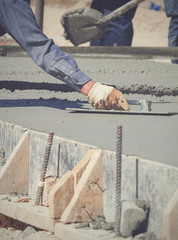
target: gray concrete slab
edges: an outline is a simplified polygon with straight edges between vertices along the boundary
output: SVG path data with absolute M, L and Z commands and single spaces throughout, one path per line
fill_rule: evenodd
M 156 116 L 95 114 L 71 113 L 64 109 L 68 107 L 83 107 L 89 106 L 85 97 L 78 93 L 73 92 L 67 85 L 43 72 L 40 68 L 33 63 L 31 59 L 26 57 L 0 57 L 0 119 L 8 122 L 39 131 L 45 132 L 54 131 L 57 136 L 71 139 L 100 147 L 111 151 L 115 150 L 116 144 L 116 127 L 118 124 L 123 125 L 123 153 L 127 155 L 132 155 L 147 159 L 154 161 L 165 163 L 169 165 L 178 166 L 178 116 Z M 109 58 L 103 58 L 98 55 L 91 57 L 83 56 L 76 59 L 81 69 L 94 80 L 110 85 L 114 85 L 120 89 L 125 93 L 132 93 L 125 96 L 129 99 L 151 99 L 153 102 L 153 110 L 158 111 L 178 111 L 178 66 L 166 63 L 162 63 L 143 60 Z

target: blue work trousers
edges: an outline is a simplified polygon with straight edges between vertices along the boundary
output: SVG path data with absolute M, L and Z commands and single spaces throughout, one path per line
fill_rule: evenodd
M 178 0 L 164 0 L 165 8 L 167 16 L 171 18 L 170 21 L 168 37 L 168 44 L 169 46 L 173 46 L 178 47 Z M 178 60 L 172 60 L 172 63 L 174 63 L 178 64 Z
M 40 66 L 43 69 L 49 74 L 65 82 L 72 87 L 75 91 L 80 91 L 83 85 L 91 79 L 81 71 L 78 67 L 76 62 L 70 55 L 66 54 L 55 44 L 53 40 L 48 38 L 42 31 L 38 25 L 36 21 L 35 17 L 32 11 L 28 0 L 0 0 L 0 35 L 7 33 L 14 38 L 25 51 L 29 54 L 36 64 Z
M 132 20 L 134 16 L 136 11 L 136 6 L 135 8 L 130 10 L 124 14 L 123 14 L 115 20 L 108 23 L 107 31 L 105 36 L 102 39 L 91 41 L 90 45 L 93 46 L 112 46 L 116 45 L 121 46 L 131 46 L 134 32 L 133 29 Z M 122 6 L 128 2 L 130 1 L 128 0 L 121 0 L 117 1 L 113 0 L 93 0 L 92 5 L 91 3 L 91 8 L 95 9 L 99 11 L 103 14 L 106 15 L 110 13 L 116 9 Z

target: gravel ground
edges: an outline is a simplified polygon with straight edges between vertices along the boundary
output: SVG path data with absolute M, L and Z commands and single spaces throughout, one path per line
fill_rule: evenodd
M 0 239 L 3 240 L 23 240 L 21 239 L 30 240 L 60 240 L 60 239 L 54 236 L 55 235 L 49 232 L 34 228 L 23 223 L 13 219 L 0 214 Z
M 22 239 L 29 240 L 60 240 L 59 238 L 55 237 L 52 233 L 44 231 L 35 231 L 33 228 L 29 227 L 26 230 L 22 231 L 23 230 L 19 230 L 12 228 L 7 228 L 9 229 L 4 228 L 0 228 L 0 239 L 3 240 L 24 240 Z

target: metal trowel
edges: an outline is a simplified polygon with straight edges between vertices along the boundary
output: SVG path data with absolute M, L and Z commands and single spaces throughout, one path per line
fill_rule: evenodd
M 80 113 L 99 114 L 110 114 L 129 115 L 138 115 L 163 116 L 169 116 L 178 115 L 178 112 L 166 112 L 152 111 L 152 101 L 143 99 L 141 100 L 129 100 L 127 99 L 128 104 L 131 105 L 139 105 L 141 108 L 135 111 L 135 110 L 124 111 L 120 110 L 106 110 L 90 108 L 86 107 L 82 108 L 66 108 L 67 111 L 75 113 Z
M 145 1 L 143 0 L 131 0 L 131 1 L 107 15 L 104 15 L 100 13 L 100 12 L 90 8 L 83 8 L 70 11 L 64 14 L 61 19 L 61 24 L 63 25 L 65 32 L 64 34 L 66 39 L 70 40 L 75 46 L 86 42 L 89 41 L 102 38 L 105 35 L 107 27 L 107 23 L 114 20 L 129 10 L 137 6 L 139 3 Z

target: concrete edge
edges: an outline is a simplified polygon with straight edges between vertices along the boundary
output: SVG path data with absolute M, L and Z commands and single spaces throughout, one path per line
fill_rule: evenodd
M 134 161 L 137 159 L 141 162 L 147 162 L 145 163 L 155 164 L 161 166 L 163 166 L 167 168 L 170 168 L 178 170 L 178 167 L 173 166 L 158 162 L 153 162 L 153 161 L 148 159 L 144 159 L 138 156 L 129 156 L 125 154 L 122 154 L 123 159 L 124 158 L 127 158 Z M 99 147 L 85 143 L 84 143 L 77 141 L 69 139 L 64 138 L 56 135 L 54 133 L 54 138 L 58 139 L 58 140 L 72 143 L 76 144 L 80 144 L 81 145 L 89 148 L 90 149 L 100 149 Z M 48 133 L 46 133 L 30 129 L 25 128 L 20 126 L 21 125 L 15 125 L 15 126 L 20 128 L 24 131 L 22 132 L 28 131 L 28 133 L 35 133 L 43 135 L 48 136 Z M 103 154 L 105 154 L 110 153 L 108 154 L 114 153 L 114 151 L 101 149 L 103 150 Z M 0 120 L 0 124 L 7 124 L 13 126 L 14 126 L 14 124 L 2 121 L 3 120 Z
M 110 232 L 105 230 L 94 230 L 86 228 L 84 229 L 77 229 L 75 228 L 75 224 L 66 225 L 61 223 L 56 223 L 55 226 L 54 232 L 55 236 L 56 236 L 63 240 L 69 239 L 76 240 L 113 240 L 115 239 L 114 235 L 115 236 L 114 232 Z M 117 239 L 119 239 L 118 237 Z
M 78 46 L 77 47 L 73 46 L 59 46 L 63 52 L 73 55 L 78 55 L 82 57 L 87 54 L 87 55 L 96 56 L 106 56 L 124 57 L 141 59 L 158 58 L 166 58 L 170 59 L 174 57 L 175 58 L 177 58 L 177 54 L 178 50 L 176 47 L 120 47 L 116 46 L 118 47 L 109 46 L 111 47 L 103 46 L 96 47 L 94 46 L 90 47 Z M 28 56 L 28 54 L 18 45 L 6 45 L 7 52 L 7 56 L 12 56 L 17 55 L 24 56 Z
M 49 217 L 49 208 L 42 206 L 35 206 L 33 201 L 28 202 L 24 203 L 17 203 L 17 198 L 14 197 L 11 201 L 6 200 L 7 195 L 1 195 L 0 198 L 0 213 L 7 216 L 35 227 L 46 230 L 52 232 L 54 232 L 54 226 L 55 222 L 51 219 Z
M 111 240 L 115 239 L 114 236 L 114 232 L 111 232 L 103 230 L 81 229 L 77 229 L 75 228 L 75 224 L 65 224 L 54 221 L 53 220 L 49 218 L 49 208 L 42 206 L 35 206 L 33 201 L 28 202 L 24 203 L 17 203 L 16 200 L 15 196 L 12 201 L 4 200 L 8 196 L 6 195 L 1 195 L 0 198 L 0 213 L 17 220 L 33 226 L 50 232 L 54 233 L 55 236 L 60 238 L 62 240 L 70 239 L 77 240 Z

